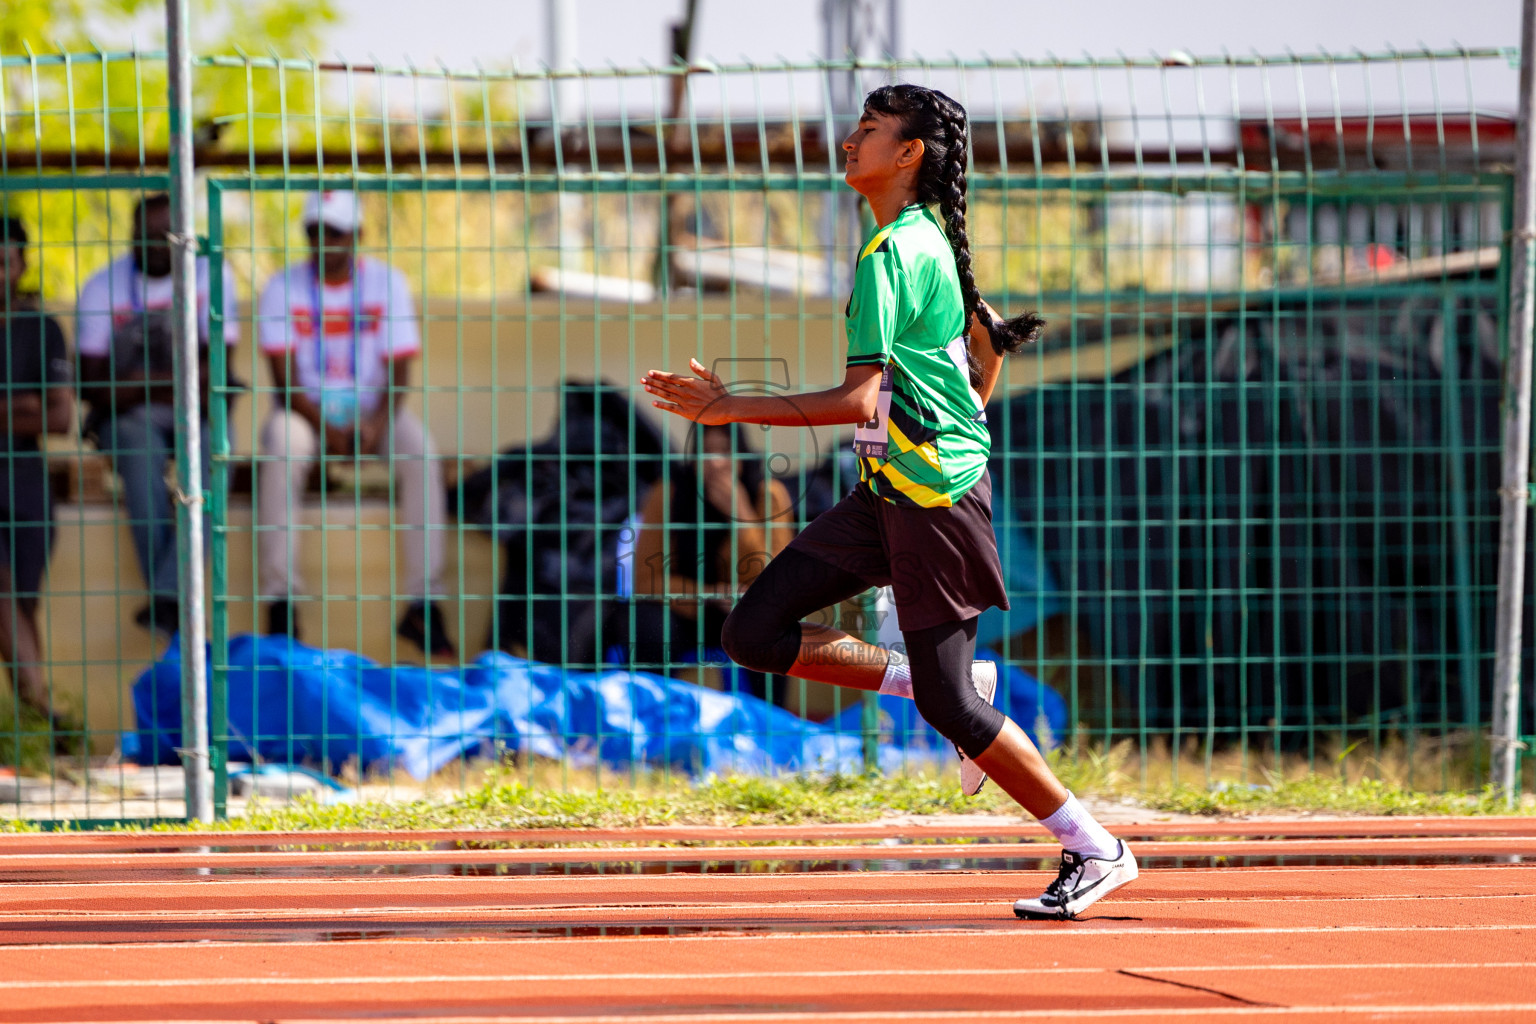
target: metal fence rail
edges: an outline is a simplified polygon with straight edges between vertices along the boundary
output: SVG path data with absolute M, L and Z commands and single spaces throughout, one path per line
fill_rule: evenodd
M 259 57 L 201 57 L 194 68 L 196 162 L 204 171 L 209 346 L 211 727 L 218 810 L 261 780 L 250 759 L 397 792 L 469 785 L 498 759 L 530 781 L 592 772 L 604 785 L 733 766 L 856 767 L 868 756 L 905 771 L 922 761 L 877 744 L 902 726 L 817 683 L 753 676 L 722 660 L 717 620 L 755 565 L 848 485 L 842 432 L 777 429 L 709 440 L 654 415 L 632 386 L 644 369 L 714 362 L 734 387 L 781 395 L 841 379 L 841 313 L 863 215 L 842 182 L 836 143 L 857 112 L 829 104 L 892 79 L 929 83 L 960 99 L 972 113 L 971 232 L 982 293 L 999 309 L 1039 308 L 1052 324 L 1040 345 L 1010 362 L 991 411 L 996 520 L 1013 610 L 984 617 L 981 638 L 1011 669 L 1003 691 L 1058 743 L 1122 749 L 1145 781 L 1246 782 L 1291 765 L 1328 770 L 1348 752 L 1399 768 L 1414 785 L 1455 790 L 1487 783 L 1515 120 L 1510 50 L 1061 61 L 847 63 L 470 73 Z M 1 158 L 11 207 L 37 224 L 44 300 L 67 313 L 75 290 L 121 244 L 128 193 L 164 187 L 158 55 L 5 58 Z M 317 305 L 302 210 L 321 191 L 356 199 L 363 265 L 395 286 L 312 323 L 326 336 L 397 338 L 405 357 L 374 382 L 398 405 L 397 428 L 369 450 L 327 449 L 274 371 L 309 373 L 300 310 Z M 139 680 L 138 719 L 88 717 L 96 759 L 128 731 L 146 760 L 175 759 L 174 658 Z M 784 514 L 741 523 L 711 511 L 710 475 L 724 466 Z M 108 672 L 54 685 L 87 694 L 109 681 L 119 708 L 147 656 L 123 649 Z M 132 570 L 126 550 L 81 542 L 79 590 Z M 417 607 L 455 646 L 432 659 L 395 627 Z M 874 595 L 838 613 L 874 638 L 894 639 Z M 660 680 L 681 680 L 779 705 L 731 704 Z M 727 709 L 757 744 L 727 756 Z M 120 218 L 103 239 L 96 195 Z M 314 469 L 290 472 L 315 443 Z

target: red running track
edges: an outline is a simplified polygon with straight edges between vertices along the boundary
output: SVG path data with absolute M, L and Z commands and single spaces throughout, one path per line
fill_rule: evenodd
M 257 848 L 246 836 L 162 837 L 142 854 L 73 836 L 0 847 L 0 1020 L 489 1020 L 597 1024 L 1118 1020 L 1196 1022 L 1238 1019 L 1536 1022 L 1536 820 L 1521 827 L 1438 821 L 1416 850 L 1445 862 L 1415 866 L 1218 867 L 1221 842 L 1166 843 L 1210 858 L 1210 867 L 1153 868 L 1077 922 L 1018 922 L 1008 904 L 1049 881 L 1045 871 L 906 870 L 900 847 L 857 845 L 890 835 L 730 835 L 753 842 L 839 839 L 838 854 L 880 870 L 697 872 L 671 858 L 599 875 L 589 865 L 634 859 L 637 851 L 545 849 L 542 862 L 344 857 L 309 850 L 312 871 L 345 864 L 342 876 L 295 876 L 299 851 L 271 850 L 273 874 L 252 876 L 251 851 L 238 854 L 245 873 L 165 876 L 164 857 L 197 859 L 198 844 Z M 1357 823 L 1308 823 L 1295 850 L 1347 836 L 1367 858 L 1372 848 L 1404 855 L 1399 824 L 1365 835 Z M 780 870 L 766 849 L 682 851 L 719 862 L 744 857 Z M 1139 826 L 1125 832 L 1171 839 L 1188 834 Z M 40 858 L 49 858 L 51 880 L 29 881 Z M 604 832 L 598 842 L 643 842 L 645 837 Z M 1242 835 L 1234 826 L 1210 826 L 1206 835 Z M 81 873 L 59 864 L 73 857 L 91 862 Z M 1028 829 L 993 836 L 1025 839 Z

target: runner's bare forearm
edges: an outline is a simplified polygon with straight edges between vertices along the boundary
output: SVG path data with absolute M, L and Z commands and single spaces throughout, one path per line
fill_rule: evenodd
M 972 317 L 968 346 L 971 355 L 981 370 L 981 381 L 977 389 L 984 405 L 990 402 L 993 391 L 1000 377 L 1005 355 L 996 351 L 991 342 L 990 333 L 982 323 L 979 317 Z M 997 318 L 996 312 L 988 305 L 987 309 Z
M 734 422 L 789 426 L 812 426 L 863 423 L 876 414 L 883 369 L 880 365 L 854 365 L 846 368 L 844 381 L 837 387 L 823 391 L 781 396 L 729 395 L 722 379 L 696 359 L 689 360 L 693 377 L 650 369 L 641 381 L 656 407 L 700 424 L 713 425 Z
M 815 426 L 865 423 L 876 414 L 879 391 L 880 367 L 859 367 L 865 373 L 855 374 L 850 371 L 849 379 L 837 387 L 823 391 L 777 396 L 734 395 L 721 400 L 725 415 L 732 421 L 777 426 Z

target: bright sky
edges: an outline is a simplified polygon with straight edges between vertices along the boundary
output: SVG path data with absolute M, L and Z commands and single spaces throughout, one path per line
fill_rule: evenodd
M 1469 45 L 1502 46 L 1516 43 L 1520 5 L 1514 0 L 1301 0 L 1181 0 L 1176 5 L 1148 0 L 1101 0 L 1097 3 L 1019 0 L 902 0 L 904 46 L 910 52 L 936 57 L 1023 54 L 1027 56 L 1143 54 L 1179 49 L 1199 55 L 1258 50 L 1270 54 L 1328 49 Z M 390 63 L 408 53 L 417 60 L 439 58 L 454 66 L 540 60 L 544 55 L 544 0 L 338 0 L 348 19 L 333 39 L 337 50 L 356 59 L 371 53 Z M 743 56 L 758 60 L 819 56 L 822 44 L 821 0 L 700 0 L 698 54 L 728 61 Z M 578 53 L 581 63 L 633 65 L 667 58 L 667 24 L 681 16 L 685 0 L 577 0 Z
M 1146 0 L 1102 0 L 1096 3 L 1026 0 L 902 0 L 901 56 L 980 58 L 986 56 L 1066 57 L 1164 54 L 1178 50 L 1200 56 L 1330 51 L 1345 55 L 1361 50 L 1515 46 L 1520 5 L 1512 0 L 1182 0 L 1176 5 Z M 452 67 L 536 66 L 546 58 L 545 0 L 338 0 L 346 19 L 329 40 L 332 52 L 356 60 L 375 58 L 386 64 L 442 62 Z M 1279 70 L 1265 83 L 1256 75 L 1228 77 L 1218 68 L 1202 75 L 1207 116 L 1231 112 L 1235 91 L 1244 113 L 1271 101 L 1277 110 L 1330 107 L 1335 93 L 1343 108 L 1514 110 L 1518 75 L 1502 62 L 1484 61 L 1468 81 L 1451 68 L 1437 81 L 1422 63 L 1400 76 L 1390 63 L 1355 68 L 1331 81 L 1325 68 L 1312 70 L 1303 85 Z M 1166 100 L 1176 110 L 1194 107 L 1194 76 L 1144 74 L 1135 82 L 1110 70 L 1099 83 L 1082 73 L 1055 81 L 1050 73 L 1002 80 L 906 77 L 947 90 L 979 113 L 995 105 L 1018 110 L 1030 95 L 1043 110 L 1055 103 L 1124 111 L 1133 105 L 1155 117 Z M 802 60 L 822 55 L 822 0 L 700 0 L 695 55 L 724 62 Z M 577 0 L 577 61 L 591 68 L 666 63 L 670 23 L 681 16 L 685 0 Z M 733 109 L 820 110 L 823 84 L 813 76 L 794 84 L 781 77 L 756 81 L 738 76 L 731 80 L 696 81 L 694 100 L 700 113 L 726 105 Z M 642 114 L 656 104 L 651 85 L 633 82 L 624 90 L 629 111 Z M 617 105 L 616 86 L 597 84 L 590 94 L 595 110 L 612 109 Z M 1191 95 L 1164 97 L 1169 83 Z

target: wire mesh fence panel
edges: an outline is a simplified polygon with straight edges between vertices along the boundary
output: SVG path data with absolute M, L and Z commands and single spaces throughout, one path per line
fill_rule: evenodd
M 0 592 L 0 654 L 9 684 L 0 697 L 0 817 L 79 821 L 182 817 L 185 807 L 181 769 L 139 763 L 138 729 L 158 727 L 154 708 L 136 705 L 135 679 L 164 652 L 177 627 L 178 593 L 174 513 L 166 480 L 176 436 L 169 389 L 174 360 L 167 317 L 171 298 L 166 175 L 142 159 L 144 145 L 165 144 L 164 66 L 152 55 L 98 53 L 0 58 L 0 217 L 5 225 L 5 375 Z
M 980 293 L 1004 314 L 1038 309 L 1050 324 L 1038 345 L 1008 360 L 987 412 L 993 517 L 1011 608 L 981 615 L 978 645 L 1004 668 L 998 702 L 1044 745 L 1111 752 L 1143 783 L 1256 784 L 1276 770 L 1392 770 L 1422 789 L 1483 785 L 1492 646 L 1507 225 L 1515 132 L 1510 52 L 1446 52 L 1154 59 L 806 64 L 471 72 L 259 57 L 206 57 L 198 62 L 199 165 L 206 175 L 212 446 L 212 706 L 219 794 L 458 791 L 487 779 L 641 787 L 722 772 L 954 770 L 953 751 L 900 700 L 742 668 L 725 656 L 725 616 L 772 557 L 859 480 L 849 426 L 697 427 L 653 407 L 638 378 L 700 359 L 734 392 L 793 399 L 843 380 L 847 295 L 873 217 L 844 183 L 839 141 L 854 127 L 865 91 L 894 80 L 942 88 L 970 111 L 967 225 Z M 895 594 L 871 590 L 828 612 L 824 620 L 888 648 L 901 642 Z M 177 667 L 163 660 L 143 678 L 146 703 L 173 726 L 140 727 L 145 762 L 174 761 Z M 114 144 L 70 188 L 156 170 L 152 143 Z M 27 140 L 36 177 L 82 144 Z M 140 87 L 159 71 L 135 57 Z
M 720 649 L 721 620 L 760 565 L 853 480 L 845 433 L 832 428 L 692 430 L 647 408 L 633 381 L 651 366 L 680 370 L 696 355 L 734 386 L 787 396 L 840 380 L 840 326 L 854 250 L 872 224 L 842 184 L 838 145 L 866 89 L 897 78 L 941 87 L 971 108 L 970 227 L 979 286 L 1001 309 L 1040 308 L 1053 323 L 1044 342 L 1012 364 L 991 420 L 996 520 L 1014 607 L 982 617 L 981 640 L 1010 665 L 1002 699 L 1048 742 L 1132 743 L 1146 779 L 1195 752 L 1200 780 L 1234 760 L 1238 774 L 1298 756 L 1314 767 L 1351 748 L 1401 755 L 1416 785 L 1478 785 L 1487 687 L 1503 293 L 1500 256 L 1514 124 L 1475 100 L 1506 88 L 1513 70 L 1502 51 L 1336 58 L 752 66 L 494 75 L 256 60 L 208 62 L 205 73 L 240 73 L 280 100 L 228 119 L 247 139 L 219 159 L 245 171 L 217 177 L 231 260 L 251 265 L 248 287 L 296 254 L 295 208 L 316 188 L 360 198 L 363 252 L 400 270 L 422 302 L 424 342 L 408 400 L 436 439 L 456 521 L 442 563 L 454 583 L 421 585 L 404 542 L 394 558 L 367 543 L 366 504 L 352 483 L 345 554 L 326 535 L 336 491 L 307 498 L 327 566 L 344 567 L 368 599 L 326 619 L 332 587 L 297 620 L 393 666 L 405 648 L 389 629 L 395 603 L 436 593 L 472 685 L 511 685 L 517 714 L 484 723 L 453 750 L 504 748 L 531 774 L 542 757 L 617 772 L 855 766 L 866 750 L 783 719 L 752 727 L 655 688 L 649 673 L 764 698 L 853 739 L 869 720 L 833 688 L 734 668 Z M 886 708 L 887 768 L 943 752 Z M 510 683 L 513 662 L 465 659 L 484 647 L 565 671 Z M 228 528 L 236 558 L 259 561 L 263 526 Z M 899 643 L 875 599 L 852 622 Z M 232 591 L 229 610 L 260 627 L 260 613 Z M 256 437 L 263 407 L 258 386 L 244 425 Z M 302 107 L 281 102 L 296 83 L 309 90 Z

